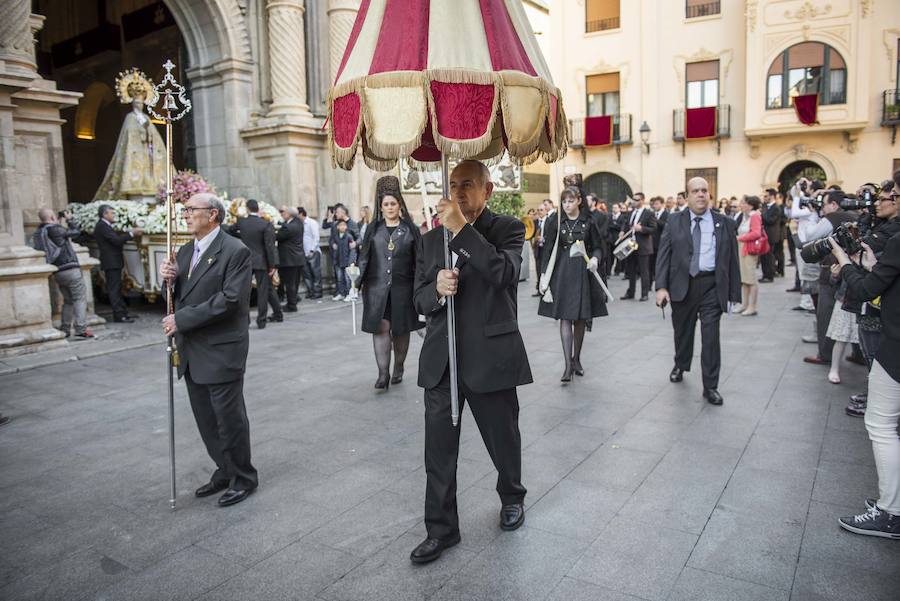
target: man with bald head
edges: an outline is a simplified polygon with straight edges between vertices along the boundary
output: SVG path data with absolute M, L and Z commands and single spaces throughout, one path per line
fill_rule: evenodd
M 175 261 L 164 260 L 158 272 L 173 289 L 175 312 L 162 320 L 165 336 L 174 335 L 180 358 L 177 375 L 184 378 L 195 419 L 209 455 L 217 466 L 210 480 L 194 492 L 197 497 L 206 497 L 225 489 L 217 504 L 222 507 L 242 502 L 258 485 L 257 472 L 251 462 L 249 426 L 243 393 L 243 381 L 249 345 L 249 312 L 252 270 L 251 251 L 240 241 L 221 229 L 226 213 L 222 201 L 211 193 L 192 195 L 181 211 L 193 239 L 179 248 Z
M 690 180 L 687 186 L 687 209 L 670 217 L 661 239 L 656 266 L 656 305 L 663 307 L 671 301 L 675 346 L 675 365 L 670 374 L 670 382 L 682 382 L 684 371 L 690 371 L 693 352 L 695 328 L 698 317 L 701 323 L 701 363 L 704 390 L 703 397 L 712 405 L 722 405 L 723 399 L 717 389 L 721 362 L 720 355 L 719 328 L 721 314 L 728 310 L 728 302 L 741 302 L 741 284 L 735 221 L 711 210 L 708 182 L 698 177 Z
M 425 463 L 427 478 L 425 505 L 426 539 L 411 552 L 411 561 L 422 564 L 437 559 L 445 549 L 461 542 L 456 497 L 456 475 L 461 427 L 453 427 L 451 420 L 447 312 L 447 297 L 455 298 L 459 397 L 461 411 L 467 402 L 498 473 L 496 489 L 501 500 L 500 528 L 513 531 L 523 523 L 525 489 L 521 482 L 521 444 L 516 387 L 533 381 L 517 319 L 517 292 L 525 230 L 523 222 L 512 217 L 494 214 L 485 206 L 494 188 L 487 167 L 476 161 L 462 161 L 450 175 L 449 198 L 441 199 L 436 208 L 442 225 L 422 236 L 416 255 L 414 303 L 419 313 L 427 317 L 427 331 L 420 355 L 418 384 L 425 389 Z M 453 269 L 446 269 L 444 250 L 444 228 L 452 234 Z

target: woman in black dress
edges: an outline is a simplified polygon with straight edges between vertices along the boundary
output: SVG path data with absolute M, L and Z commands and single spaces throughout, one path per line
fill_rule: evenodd
M 359 280 L 364 304 L 362 330 L 373 334 L 373 342 L 378 373 L 375 389 L 387 390 L 390 384 L 399 384 L 402 380 L 411 331 L 424 327 L 413 305 L 413 288 L 417 243 L 421 234 L 411 219 L 401 194 L 399 180 L 393 176 L 385 176 L 378 180 L 376 187 L 375 219 L 367 228 L 359 258 L 360 275 Z M 393 376 L 390 375 L 391 348 L 394 352 Z
M 607 315 L 605 294 L 591 271 L 596 272 L 603 258 L 601 240 L 578 189 L 570 185 L 561 194 L 559 211 L 548 219 L 544 233 L 545 242 L 541 255 L 541 292 L 545 293 L 539 304 L 538 314 L 559 320 L 565 367 L 561 382 L 570 382 L 573 374 L 583 376 L 584 370 L 580 362 L 580 355 L 587 322 L 593 318 Z M 589 259 L 587 263 L 582 255 L 570 256 L 570 248 L 581 240 Z

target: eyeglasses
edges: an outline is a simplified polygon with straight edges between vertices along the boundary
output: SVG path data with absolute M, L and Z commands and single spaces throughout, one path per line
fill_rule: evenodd
M 181 215 L 188 215 L 192 216 L 196 211 L 209 210 L 213 209 L 213 207 L 185 207 L 181 209 Z

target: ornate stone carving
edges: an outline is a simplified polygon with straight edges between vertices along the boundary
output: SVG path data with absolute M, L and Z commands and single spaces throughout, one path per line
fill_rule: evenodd
M 792 147 L 792 151 L 796 160 L 801 160 L 806 159 L 809 155 L 810 150 L 808 146 L 804 144 L 797 144 Z
M 747 0 L 746 3 L 745 9 L 746 27 L 749 32 L 754 32 L 756 27 L 758 12 L 758 4 L 757 0 Z
M 3 17 L 0 21 L 0 60 L 5 61 L 20 71 L 34 71 L 34 41 L 32 30 L 30 4 L 29 0 L 0 0 L 0 13 Z
M 874 2 L 874 0 L 861 0 L 860 4 L 862 17 L 864 18 L 868 17 L 871 12 Z
M 820 17 L 831 13 L 832 9 L 832 4 L 826 4 L 821 8 L 815 5 L 811 2 L 807 1 L 802 4 L 799 8 L 793 11 L 788 10 L 784 12 L 784 18 L 792 20 L 806 21 Z
M 308 113 L 305 62 L 304 4 L 304 0 L 268 0 L 266 7 L 268 15 L 269 49 L 271 86 L 273 101 L 270 114 Z
M 758 159 L 761 153 L 761 145 L 759 141 L 754 139 L 749 139 L 750 148 L 749 153 L 751 159 Z
M 844 132 L 844 136 L 846 147 L 847 152 L 851 154 L 855 154 L 858 150 L 859 142 L 859 132 Z

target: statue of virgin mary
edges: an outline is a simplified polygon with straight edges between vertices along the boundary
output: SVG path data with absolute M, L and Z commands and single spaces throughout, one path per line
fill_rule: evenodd
M 152 82 L 137 68 L 119 74 L 116 80 L 116 90 L 122 104 L 131 104 L 132 109 L 125 118 L 116 146 L 114 154 L 102 183 L 94 196 L 94 200 L 122 200 L 138 197 L 156 197 L 160 185 L 164 183 L 166 174 L 166 149 L 164 141 L 144 110 L 145 100 L 155 101 L 155 91 Z

